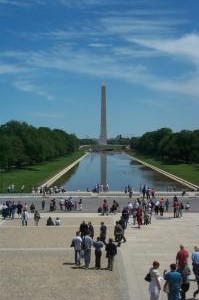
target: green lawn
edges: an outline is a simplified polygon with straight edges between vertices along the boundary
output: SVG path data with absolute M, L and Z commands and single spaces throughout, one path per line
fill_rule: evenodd
M 198 165 L 186 164 L 168 164 L 162 161 L 146 156 L 144 156 L 134 152 L 129 153 L 129 154 L 150 164 L 154 166 L 170 173 L 190 182 L 194 184 L 199 185 L 199 167 Z
M 25 187 L 24 191 L 26 192 L 30 192 L 32 188 L 32 187 L 41 185 L 44 182 L 63 169 L 81 157 L 84 153 L 82 152 L 76 152 L 72 154 L 65 157 L 62 157 L 50 162 L 39 164 L 32 166 L 22 168 L 24 169 L 16 170 L 0 174 L 0 192 L 7 192 L 7 188 L 10 184 L 14 184 L 15 185 L 15 189 L 18 193 L 20 190 L 22 185 L 26 186 Z

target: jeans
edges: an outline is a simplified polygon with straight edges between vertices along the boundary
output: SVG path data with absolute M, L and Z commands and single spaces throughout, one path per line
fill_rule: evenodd
M 75 250 L 75 263 L 76 265 L 80 265 L 81 263 L 81 250 Z
M 85 267 L 88 268 L 90 263 L 91 255 L 91 249 L 86 249 L 85 248 L 84 253 Z

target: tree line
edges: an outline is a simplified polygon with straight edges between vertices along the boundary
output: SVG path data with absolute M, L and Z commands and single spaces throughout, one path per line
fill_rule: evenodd
M 130 142 L 130 146 L 132 150 L 136 150 L 141 154 L 147 155 L 158 158 L 162 160 L 176 163 L 180 162 L 181 163 L 199 163 L 199 130 L 190 131 L 188 130 L 183 130 L 179 132 L 175 133 L 169 128 L 162 128 L 155 131 L 147 132 L 140 137 L 135 137 L 131 138 Z
M 47 127 L 42 127 L 36 128 L 24 122 L 10 121 L 5 124 L 0 126 L 0 169 L 8 169 L 12 167 L 16 167 L 18 168 L 24 165 L 29 165 L 42 162 L 51 160 L 71 153 L 75 151 L 79 148 L 79 141 L 77 137 L 73 134 L 69 134 L 62 130 L 58 129 L 51 129 Z

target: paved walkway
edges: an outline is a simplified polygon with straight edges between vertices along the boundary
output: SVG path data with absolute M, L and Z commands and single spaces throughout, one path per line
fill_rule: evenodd
M 99 232 L 100 221 L 105 221 L 108 227 L 108 235 L 112 236 L 114 223 L 121 215 L 98 216 L 96 213 L 72 214 L 58 214 L 62 221 L 62 227 L 47 227 L 45 224 L 49 213 L 43 213 L 39 226 L 35 228 L 32 218 L 30 219 L 27 227 L 22 227 L 20 220 L 13 220 L 0 221 L 0 274 L 1 278 L 0 285 L 1 297 L 5 300 L 9 299 L 22 300 L 32 299 L 43 300 L 60 300 L 64 299 L 71 300 L 105 299 L 124 300 L 149 300 L 148 285 L 143 279 L 154 259 L 160 261 L 160 273 L 166 268 L 168 271 L 170 262 L 175 262 L 175 255 L 179 248 L 179 244 L 184 244 L 191 254 L 194 245 L 198 245 L 198 213 L 186 213 L 182 219 L 173 219 L 171 214 L 169 213 L 162 218 L 153 217 L 152 224 L 139 229 L 129 224 L 126 234 L 127 242 L 123 244 L 118 249 L 118 254 L 116 258 L 114 272 L 106 271 L 107 260 L 104 252 L 102 259 L 102 270 L 94 270 L 94 253 L 92 253 L 91 269 L 87 270 L 77 267 L 73 265 L 74 256 L 73 249 L 69 248 L 71 239 L 82 220 L 88 221 L 91 220 L 95 227 L 95 237 Z M 192 281 L 190 290 L 187 298 L 190 299 L 196 286 L 196 282 Z M 166 299 L 166 296 L 162 291 L 161 300 Z M 52 214 L 54 219 L 56 214 Z

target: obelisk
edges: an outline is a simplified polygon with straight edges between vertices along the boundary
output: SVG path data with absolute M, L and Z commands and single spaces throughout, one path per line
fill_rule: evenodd
M 101 145 L 107 145 L 107 130 L 106 113 L 106 86 L 104 83 L 101 87 L 101 130 L 100 134 L 99 143 Z

